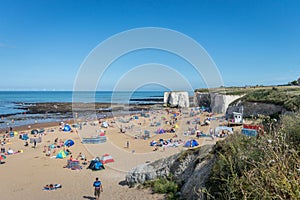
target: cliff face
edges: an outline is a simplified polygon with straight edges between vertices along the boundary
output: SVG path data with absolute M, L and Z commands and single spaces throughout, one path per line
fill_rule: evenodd
M 126 180 L 129 186 L 132 187 L 138 184 L 142 184 L 147 181 L 155 179 L 161 177 L 168 177 L 171 173 L 175 182 L 181 186 L 181 191 L 180 189 L 181 196 L 185 199 L 206 199 L 201 191 L 201 188 L 205 187 L 205 183 L 210 175 L 211 168 L 213 164 L 215 159 L 214 155 L 210 154 L 212 151 L 213 145 L 207 145 L 202 147 L 195 149 L 188 150 L 182 153 L 174 155 L 173 156 L 158 160 L 154 162 L 140 165 L 130 170 L 126 176 Z
M 194 95 L 194 99 L 195 105 L 200 106 L 209 106 L 214 113 L 223 113 L 225 114 L 229 104 L 242 97 L 243 96 L 237 95 L 226 95 L 215 93 L 204 93 L 196 92 Z
M 212 112 L 225 114 L 225 112 L 227 116 L 232 116 L 232 112 L 243 112 L 243 117 L 255 116 L 258 114 L 267 115 L 282 114 L 288 111 L 283 106 L 270 103 L 258 102 L 251 102 L 243 100 L 243 96 L 239 95 L 226 95 L 215 93 L 204 93 L 196 92 L 194 96 L 194 102 L 196 106 L 205 106 L 211 108 Z
M 180 107 L 182 108 L 189 107 L 189 97 L 188 92 L 165 92 L 164 95 L 164 104 L 165 104 L 171 107 Z
M 239 112 L 243 107 L 243 117 L 246 117 L 255 116 L 259 114 L 266 115 L 283 114 L 288 111 L 282 106 L 269 103 L 257 102 L 238 101 L 233 103 L 228 107 L 226 114 L 229 115 L 230 115 L 234 112 Z

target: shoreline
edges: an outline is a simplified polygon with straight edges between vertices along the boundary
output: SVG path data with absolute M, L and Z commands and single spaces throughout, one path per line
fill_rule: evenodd
M 91 119 L 101 119 L 110 118 L 116 116 L 122 116 L 134 114 L 138 114 L 142 112 L 148 112 L 151 110 L 159 110 L 165 107 L 161 104 L 124 104 L 96 103 L 74 103 L 59 102 L 61 103 L 54 102 L 49 103 L 44 103 L 28 104 L 27 112 L 24 112 L 16 114 L 11 114 L 1 115 L 0 126 L 0 132 L 11 127 L 17 130 L 20 130 L 19 126 L 20 127 L 27 129 L 28 126 L 39 126 L 35 124 L 46 124 L 57 124 L 62 121 L 73 122 L 77 119 L 78 120 L 87 121 Z

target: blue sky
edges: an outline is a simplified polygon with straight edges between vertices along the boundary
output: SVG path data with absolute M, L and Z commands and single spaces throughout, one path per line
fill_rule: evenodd
M 194 39 L 206 50 L 216 64 L 221 75 L 225 86 L 231 86 L 283 84 L 296 79 L 300 76 L 300 1 L 268 0 L 261 1 L 231 0 L 213 0 L 181 1 L 177 0 L 135 1 L 98 1 L 36 0 L 19 1 L 11 0 L 0 0 L 0 65 L 1 69 L 0 90 L 53 90 L 72 90 L 74 82 L 79 69 L 84 60 L 95 47 L 108 38 L 123 31 L 135 28 L 148 27 L 159 27 L 171 29 L 182 33 Z M 99 90 L 112 90 L 120 77 L 129 70 L 139 65 L 150 63 L 158 63 L 169 66 L 182 73 L 194 88 L 205 87 L 205 82 L 197 77 L 189 64 L 176 56 L 158 50 L 142 50 L 124 56 L 113 63 L 111 68 L 104 74 L 98 86 Z M 169 85 L 179 89 L 185 89 L 177 86 L 175 81 Z M 137 76 L 136 79 L 143 79 L 143 76 Z M 119 71 L 118 66 L 124 67 Z M 147 89 L 155 89 L 154 86 Z

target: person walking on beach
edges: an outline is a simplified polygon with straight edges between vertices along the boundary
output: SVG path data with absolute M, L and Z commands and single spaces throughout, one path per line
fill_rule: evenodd
M 97 177 L 93 184 L 94 190 L 95 188 L 94 193 L 94 195 L 96 199 L 97 200 L 99 200 L 100 194 L 102 191 L 103 193 L 103 189 L 101 181 L 99 181 L 98 177 Z
M 36 145 L 37 143 L 35 138 L 33 142 L 34 142 L 34 144 L 33 148 L 36 148 Z
M 127 141 L 126 144 L 127 149 L 129 149 L 129 141 Z

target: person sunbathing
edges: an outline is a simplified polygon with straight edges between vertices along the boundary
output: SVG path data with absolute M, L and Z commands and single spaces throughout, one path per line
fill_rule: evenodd
M 44 186 L 44 189 L 46 189 L 50 190 L 54 189 L 54 185 L 52 184 L 46 184 L 48 185 Z
M 46 184 L 48 185 L 44 186 L 44 190 L 53 190 L 63 187 L 59 184 Z

